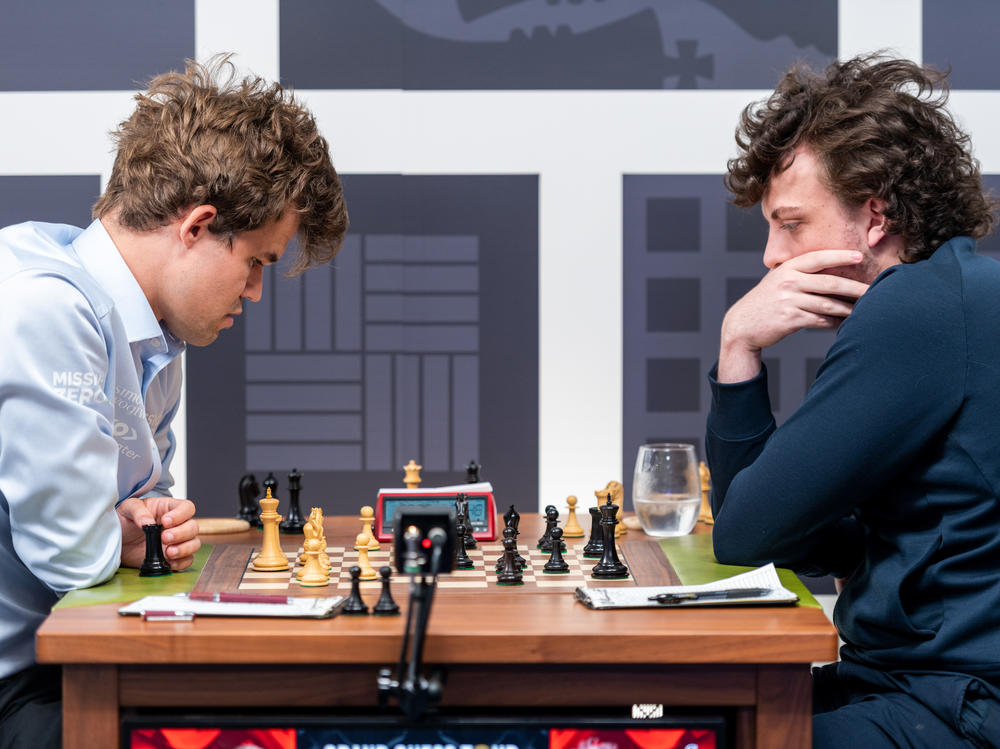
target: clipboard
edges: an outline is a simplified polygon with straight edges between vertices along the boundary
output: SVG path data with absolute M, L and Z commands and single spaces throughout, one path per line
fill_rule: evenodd
M 798 602 L 798 595 L 782 586 L 773 563 L 748 572 L 702 585 L 599 588 L 577 587 L 574 594 L 577 600 L 589 608 L 597 610 L 631 608 L 657 608 L 661 609 L 716 606 L 777 605 L 789 605 Z M 695 594 L 740 588 L 749 589 L 768 588 L 771 593 L 746 598 L 732 597 L 721 599 L 702 599 L 680 600 L 664 603 L 650 599 L 662 594 Z
M 170 596 L 148 596 L 118 609 L 119 616 L 143 616 L 146 620 L 169 621 L 188 621 L 197 616 L 312 618 L 320 619 L 335 616 L 346 601 L 346 596 L 337 596 L 321 598 L 288 596 L 286 602 L 266 603 L 240 601 L 192 600 L 187 592 Z

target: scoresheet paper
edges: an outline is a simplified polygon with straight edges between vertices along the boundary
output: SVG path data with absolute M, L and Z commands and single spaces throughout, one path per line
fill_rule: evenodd
M 732 577 L 700 585 L 686 586 L 619 587 L 607 588 L 577 587 L 574 597 L 592 609 L 643 608 L 669 608 L 737 605 L 767 605 L 795 603 L 798 599 L 797 595 L 783 587 L 773 563 Z M 694 593 L 711 591 L 766 588 L 772 592 L 764 596 L 718 599 L 696 599 L 664 604 L 648 599 L 662 593 Z
M 148 596 L 117 610 L 120 615 L 143 615 L 147 612 L 177 612 L 177 614 L 194 614 L 198 616 L 324 618 L 334 616 L 346 598 L 342 596 L 320 598 L 308 597 L 288 597 L 288 603 L 257 603 L 190 600 L 186 594 L 178 594 L 173 596 Z

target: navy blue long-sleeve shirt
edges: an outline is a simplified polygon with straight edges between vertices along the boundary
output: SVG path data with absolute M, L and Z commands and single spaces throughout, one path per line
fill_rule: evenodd
M 888 268 L 874 282 L 842 325 L 801 407 L 776 430 L 767 395 L 766 372 L 745 383 L 721 384 L 710 375 L 713 397 L 705 445 L 713 480 L 714 542 L 716 557 L 723 563 L 760 564 L 771 561 L 806 574 L 851 575 L 835 609 L 834 620 L 845 642 L 842 657 L 882 668 L 952 670 L 1000 679 L 1000 263 L 976 254 L 973 240 L 958 237 L 941 246 L 929 260 Z

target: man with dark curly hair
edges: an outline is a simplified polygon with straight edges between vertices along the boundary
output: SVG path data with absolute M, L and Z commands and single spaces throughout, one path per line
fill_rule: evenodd
M 205 66 L 190 62 L 185 72 L 158 76 L 137 98 L 137 108 L 115 133 L 118 149 L 111 177 L 87 228 L 31 222 L 0 229 L 0 292 L 5 304 L 0 323 L 0 527 L 0 747 L 52 747 L 60 744 L 59 671 L 34 664 L 34 632 L 63 592 L 104 582 L 121 566 L 140 567 L 145 552 L 144 524 L 161 524 L 165 558 L 173 570 L 189 568 L 200 545 L 192 501 L 171 496 L 170 464 L 176 447 L 170 424 L 179 406 L 182 352 L 187 344 L 208 345 L 242 313 L 244 303 L 261 299 L 263 266 L 277 263 L 294 237 L 300 238 L 294 271 L 328 262 L 340 248 L 348 224 L 341 184 L 313 117 L 283 87 L 254 78 L 236 80 L 233 67 L 222 57 Z
M 727 312 L 722 327 L 719 363 L 710 375 L 713 399 L 705 442 L 713 478 L 714 548 L 720 562 L 743 564 L 777 563 L 808 575 L 835 574 L 844 586 L 833 617 L 844 642 L 840 661 L 814 673 L 814 747 L 911 747 L 1000 746 L 1000 386 L 999 263 L 976 254 L 976 242 L 994 226 L 993 201 L 985 195 L 969 141 L 947 112 L 944 76 L 907 61 L 870 57 L 832 64 L 821 76 L 800 67 L 789 71 L 769 99 L 744 110 L 737 136 L 740 154 L 730 162 L 727 184 L 739 206 L 760 205 L 769 226 L 764 278 Z M 777 429 L 769 405 L 762 351 L 803 328 L 837 329 L 837 335 L 801 407 Z

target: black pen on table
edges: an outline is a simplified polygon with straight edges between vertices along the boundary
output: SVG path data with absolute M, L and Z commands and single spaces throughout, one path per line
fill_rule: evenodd
M 729 589 L 693 592 L 673 593 L 662 593 L 649 597 L 648 600 L 657 602 L 661 604 L 680 603 L 685 601 L 704 600 L 721 600 L 751 598 L 759 598 L 769 595 L 773 590 L 769 588 L 746 588 L 742 589 Z

